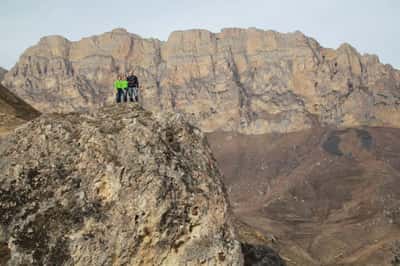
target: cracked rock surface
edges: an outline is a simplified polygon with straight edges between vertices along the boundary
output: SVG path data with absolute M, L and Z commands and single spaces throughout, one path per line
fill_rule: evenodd
M 56 114 L 44 115 L 20 127 L 11 135 L 0 141 L 0 265 L 7 265 L 243 265 L 243 260 L 240 245 L 236 238 L 230 218 L 230 209 L 215 161 L 201 131 L 187 123 L 178 114 L 153 115 L 136 105 L 107 106 L 89 113 Z

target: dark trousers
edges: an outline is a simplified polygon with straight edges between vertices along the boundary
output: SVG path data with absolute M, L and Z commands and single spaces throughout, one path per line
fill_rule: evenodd
M 127 88 L 123 90 L 124 92 L 124 102 L 127 102 L 128 100 L 128 94 L 129 88 Z
M 116 93 L 116 102 L 119 103 L 121 102 L 124 95 L 124 93 L 123 89 L 118 89 Z
M 132 102 L 136 101 L 137 103 L 138 101 L 138 92 L 136 87 L 128 87 L 127 91 L 126 89 L 125 91 L 125 95 L 124 95 L 126 100 L 124 101 L 127 101 L 129 95 L 129 100 Z

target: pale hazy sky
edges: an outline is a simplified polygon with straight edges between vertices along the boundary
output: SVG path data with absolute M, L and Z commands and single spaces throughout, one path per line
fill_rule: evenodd
M 165 41 L 171 31 L 198 28 L 206 29 L 217 32 L 226 27 L 256 27 L 262 29 L 270 29 L 282 32 L 292 32 L 298 30 L 318 40 L 323 46 L 335 48 L 346 41 L 363 53 L 373 53 L 379 55 L 382 62 L 391 64 L 400 70 L 400 0 L 235 0 L 198 0 L 194 1 L 174 0 L 157 1 L 153 0 L 99 0 L 95 1 L 75 0 L 0 0 L 0 66 L 11 68 L 25 49 L 37 43 L 42 36 L 55 34 L 62 35 L 71 40 L 78 40 L 83 37 L 99 34 L 121 26 L 131 32 L 146 37 L 154 37 Z

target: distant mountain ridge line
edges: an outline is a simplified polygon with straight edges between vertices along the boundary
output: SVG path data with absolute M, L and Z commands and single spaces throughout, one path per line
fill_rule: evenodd
M 360 55 L 350 44 L 343 44 L 337 49 L 324 48 L 315 40 L 299 32 L 284 33 L 254 29 L 227 28 L 218 33 L 202 30 L 174 31 L 165 42 L 153 38 L 147 39 L 120 29 L 72 42 L 61 36 L 43 37 L 38 44 L 26 50 L 18 62 L 7 74 L 3 83 L 39 110 L 46 112 L 67 112 L 97 107 L 113 101 L 112 83 L 117 73 L 134 70 L 142 84 L 141 94 L 142 104 L 150 110 L 165 110 L 181 112 L 205 131 L 233 131 L 248 134 L 261 134 L 271 132 L 293 132 L 317 126 L 351 127 L 356 126 L 379 126 L 400 127 L 400 76 L 400 72 L 389 65 L 382 65 L 376 55 Z
M 216 32 L 206 29 L 199 28 L 195 28 L 184 30 L 176 30 L 171 32 L 166 40 L 156 37 L 144 37 L 136 33 L 131 32 L 124 28 L 115 28 L 110 32 L 117 32 L 119 31 L 126 32 L 137 38 L 158 41 L 162 44 L 166 43 L 169 37 L 174 33 L 180 33 L 190 31 L 203 31 L 208 32 L 214 35 L 217 35 L 221 33 L 225 30 L 233 29 L 244 30 L 248 30 L 252 29 L 257 31 L 272 32 L 280 34 L 294 34 L 299 33 L 304 35 L 311 39 L 315 40 L 315 38 L 305 34 L 301 30 L 297 30 L 289 32 L 283 32 L 272 30 L 262 29 L 255 27 L 247 27 L 249 28 L 241 27 L 227 27 L 225 28 L 221 28 L 220 32 Z M 88 38 L 98 37 L 103 34 L 96 34 L 75 40 L 70 39 L 62 35 L 56 34 L 47 35 L 40 38 L 40 40 L 48 38 L 57 37 L 64 39 L 71 43 L 76 43 Z M 364 56 L 377 56 L 380 62 L 379 55 L 375 53 L 365 52 L 361 54 Z M 352 44 L 347 42 L 342 42 L 336 49 L 340 48 L 343 45 L 348 45 L 352 46 Z M 389 65 L 395 69 L 400 70 L 396 67 L 395 67 L 390 63 L 385 63 L 385 65 Z M 334 47 L 330 49 L 335 49 Z M 327 48 L 329 47 L 324 47 Z
M 254 30 L 264 32 L 269 32 L 277 34 L 300 34 L 305 36 L 315 41 L 315 38 L 305 35 L 302 31 L 298 30 L 291 32 L 281 32 L 273 30 L 267 30 L 261 29 L 254 27 L 245 28 L 235 27 L 229 27 L 223 28 L 218 32 L 214 32 L 206 29 L 200 29 L 195 28 L 186 30 L 176 30 L 171 32 L 167 40 L 163 40 L 159 38 L 155 37 L 142 37 L 141 35 L 128 31 L 124 28 L 117 28 L 113 29 L 110 33 L 126 33 L 130 34 L 134 38 L 143 39 L 153 41 L 157 41 L 161 44 L 165 44 L 168 40 L 174 33 L 197 32 L 206 32 L 216 36 L 228 30 Z M 47 35 L 40 38 L 39 42 L 46 39 L 51 38 L 58 38 L 63 39 L 71 44 L 78 43 L 82 41 L 87 39 L 96 38 L 104 34 L 97 34 L 86 37 L 83 37 L 77 40 L 72 40 L 62 35 L 55 34 L 53 35 Z M 380 62 L 379 56 L 374 53 L 370 53 L 362 53 L 363 56 L 376 56 L 379 62 Z M 345 42 L 341 44 L 335 49 L 338 49 L 343 45 L 352 47 L 355 49 L 350 43 Z M 384 65 L 390 66 L 397 70 L 399 70 L 389 63 Z M 334 49 L 336 48 L 329 48 Z

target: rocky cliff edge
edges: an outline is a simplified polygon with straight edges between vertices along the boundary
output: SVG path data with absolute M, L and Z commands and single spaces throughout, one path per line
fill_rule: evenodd
M 187 124 L 178 114 L 162 115 L 153 115 L 137 106 L 122 105 L 108 107 L 88 113 L 81 113 L 44 115 L 18 128 L 13 135 L 4 139 L 0 146 L 0 264 L 11 265 L 242 265 L 243 261 L 240 245 L 236 240 L 230 217 L 230 210 L 216 163 L 200 130 Z

